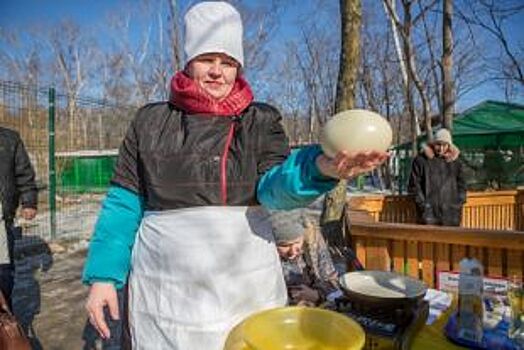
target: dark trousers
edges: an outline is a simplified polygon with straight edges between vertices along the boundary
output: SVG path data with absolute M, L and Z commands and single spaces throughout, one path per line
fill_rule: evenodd
M 11 297 L 14 281 L 14 271 L 13 254 L 15 237 L 18 232 L 14 227 L 11 222 L 6 222 L 5 226 L 7 235 L 7 240 L 10 263 L 6 264 L 0 264 L 0 288 L 10 307 L 11 307 Z
M 0 288 L 10 307 L 11 307 L 11 295 L 13 287 L 14 277 L 14 269 L 12 264 L 0 264 Z
M 109 314 L 107 307 L 104 310 L 105 318 L 111 333 L 111 338 L 102 341 L 95 329 L 90 323 L 88 319 L 86 323 L 83 333 L 84 346 L 83 350 L 91 350 L 98 349 L 97 343 L 101 342 L 101 346 L 103 350 L 124 350 L 131 349 L 131 343 L 127 321 L 128 316 L 127 297 L 127 287 L 123 288 L 124 289 L 117 290 L 120 318 L 119 320 L 113 320 Z

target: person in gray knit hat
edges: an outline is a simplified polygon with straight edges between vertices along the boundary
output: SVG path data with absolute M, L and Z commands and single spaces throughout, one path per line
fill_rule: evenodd
M 330 300 L 342 294 L 339 287 L 338 277 L 328 250 L 319 228 L 313 219 L 308 217 L 304 209 L 286 210 L 272 212 L 271 219 L 272 229 L 277 246 L 277 250 L 281 259 L 282 268 L 289 298 L 288 303 L 292 305 L 315 306 L 325 301 Z

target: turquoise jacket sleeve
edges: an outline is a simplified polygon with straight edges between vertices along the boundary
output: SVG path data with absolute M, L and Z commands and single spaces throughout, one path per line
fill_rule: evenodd
M 321 195 L 329 191 L 334 188 L 338 180 L 322 175 L 316 165 L 316 157 L 322 153 L 321 149 L 318 145 L 314 145 L 295 150 L 291 153 L 284 163 L 273 167 L 264 174 L 259 181 L 257 188 L 257 198 L 262 205 L 269 209 L 290 209 L 304 207 L 308 205 Z
M 102 206 L 89 247 L 88 254 L 83 273 L 83 283 L 89 285 L 95 282 L 112 282 L 119 289 L 123 287 L 126 282 L 127 276 L 130 269 L 131 252 L 140 223 L 142 219 L 144 210 L 142 198 L 135 193 L 122 187 L 112 186 L 109 190 Z

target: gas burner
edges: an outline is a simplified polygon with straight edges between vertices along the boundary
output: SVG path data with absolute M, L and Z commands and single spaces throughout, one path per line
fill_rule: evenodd
M 391 349 L 405 350 L 409 349 L 414 336 L 425 323 L 429 312 L 429 304 L 422 299 L 416 303 L 405 303 L 398 305 L 376 307 L 376 306 L 368 304 L 353 302 L 348 297 L 341 297 L 335 301 L 337 311 L 355 320 L 363 327 L 366 332 L 366 341 L 365 350 Z

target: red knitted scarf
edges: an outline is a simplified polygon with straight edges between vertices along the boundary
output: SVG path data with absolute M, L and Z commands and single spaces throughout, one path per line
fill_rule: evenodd
M 206 114 L 222 116 L 228 116 L 239 115 L 242 111 L 246 109 L 253 100 L 253 95 L 249 84 L 243 78 L 238 77 L 229 95 L 223 101 L 218 101 L 207 94 L 203 90 L 197 86 L 193 80 L 186 75 L 183 71 L 179 71 L 173 77 L 171 81 L 171 91 L 170 102 L 177 107 L 190 114 Z

